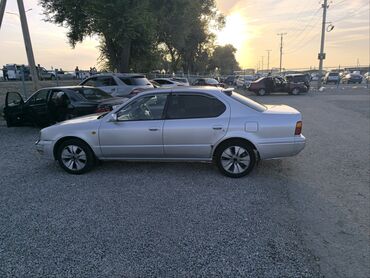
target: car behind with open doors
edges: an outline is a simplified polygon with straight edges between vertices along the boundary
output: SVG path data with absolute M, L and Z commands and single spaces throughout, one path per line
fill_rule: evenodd
M 72 86 L 68 87 L 59 87 L 43 88 L 32 94 L 25 102 L 19 93 L 15 92 L 7 92 L 3 113 L 8 127 L 23 125 L 30 125 L 45 126 L 80 116 L 101 112 L 110 111 L 115 107 L 123 103 L 127 98 L 115 98 L 97 88 L 80 86 Z

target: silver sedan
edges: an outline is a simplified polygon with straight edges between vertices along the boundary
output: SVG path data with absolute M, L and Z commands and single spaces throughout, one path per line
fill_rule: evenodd
M 37 152 L 57 161 L 64 170 L 72 174 L 81 174 L 87 172 L 100 160 L 155 161 L 201 161 L 214 162 L 224 175 L 235 178 L 247 175 L 254 167 L 257 159 L 270 159 L 297 155 L 305 147 L 305 137 L 301 134 L 302 126 L 301 113 L 294 108 L 284 105 L 262 105 L 229 89 L 188 87 L 179 88 L 151 90 L 136 96 L 107 114 L 96 114 L 66 121 L 41 130 L 39 139 L 36 143 Z

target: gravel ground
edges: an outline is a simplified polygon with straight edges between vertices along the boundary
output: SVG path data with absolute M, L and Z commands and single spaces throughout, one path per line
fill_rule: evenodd
M 304 151 L 298 156 L 282 160 L 262 161 L 247 178 L 231 179 L 220 175 L 215 166 L 208 164 L 172 163 L 139 163 L 107 162 L 85 175 L 75 176 L 65 174 L 54 162 L 41 160 L 32 146 L 38 135 L 38 130 L 33 128 L 8 128 L 0 125 L 0 257 L 0 277 L 131 277 L 158 276 L 162 277 L 185 276 L 302 277 L 369 277 L 368 221 L 369 217 L 369 93 L 363 89 L 339 90 L 329 88 L 323 92 L 314 92 L 301 96 L 274 95 L 254 98 L 266 103 L 285 103 L 299 109 L 304 115 L 303 130 L 309 141 Z

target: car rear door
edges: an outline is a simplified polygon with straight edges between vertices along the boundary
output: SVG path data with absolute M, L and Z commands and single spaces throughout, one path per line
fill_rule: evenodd
M 226 104 L 214 96 L 206 94 L 190 93 L 173 93 L 169 98 L 165 121 L 163 131 L 164 155 L 167 158 L 188 158 L 201 159 L 210 158 L 211 154 L 212 148 L 226 133 L 228 128 L 230 109 Z

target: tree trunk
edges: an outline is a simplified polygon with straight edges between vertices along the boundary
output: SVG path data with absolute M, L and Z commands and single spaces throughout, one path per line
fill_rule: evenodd
M 117 68 L 119 72 L 126 73 L 130 71 L 129 65 L 130 61 L 131 47 L 132 43 L 131 39 L 128 39 L 123 42 L 122 41 L 121 48 L 120 59 L 118 62 L 118 66 Z

